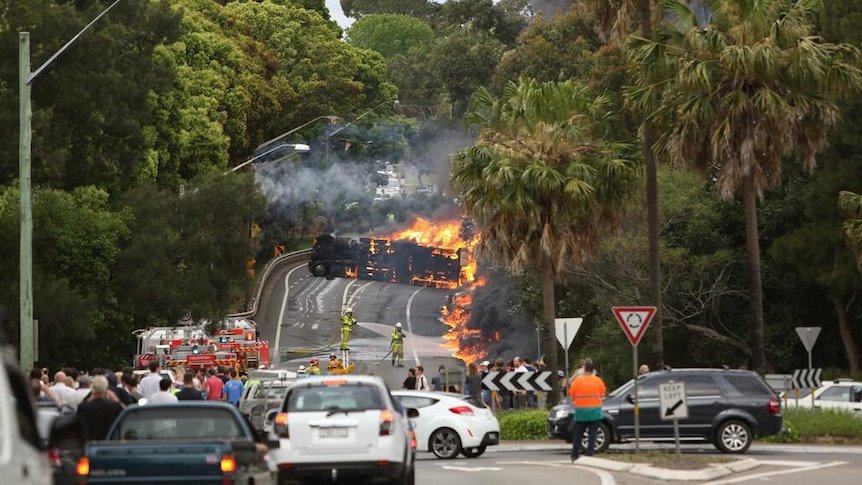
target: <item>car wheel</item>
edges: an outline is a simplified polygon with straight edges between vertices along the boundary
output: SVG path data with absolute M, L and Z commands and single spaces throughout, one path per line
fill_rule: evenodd
M 596 440 L 594 453 L 601 453 L 607 450 L 610 444 L 610 430 L 607 424 L 603 422 L 600 422 L 597 427 L 596 434 Z M 589 437 L 587 432 L 584 433 L 581 444 L 581 452 L 586 452 L 588 445 L 588 441 Z
M 435 456 L 440 459 L 454 459 L 462 450 L 461 441 L 458 435 L 454 430 L 447 428 L 442 428 L 435 431 L 430 438 L 429 447 Z
M 326 276 L 328 269 L 326 264 L 318 262 L 313 264 L 311 268 L 311 272 L 314 276 L 321 277 Z
M 718 426 L 715 444 L 716 448 L 723 452 L 737 454 L 746 452 L 752 442 L 752 434 L 750 428 L 746 423 L 736 420 L 729 420 Z
M 483 445 L 478 447 L 472 448 L 464 448 L 461 450 L 461 454 L 468 458 L 476 458 L 482 455 L 486 451 L 486 447 L 487 446 Z

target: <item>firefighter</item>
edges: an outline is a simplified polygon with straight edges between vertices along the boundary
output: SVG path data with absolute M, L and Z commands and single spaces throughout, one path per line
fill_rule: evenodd
M 329 356 L 329 361 L 327 365 L 327 368 L 330 373 L 335 370 L 340 370 L 342 367 L 342 363 L 334 353 Z
M 398 367 L 403 367 L 403 340 L 405 335 L 402 329 L 402 322 L 397 322 L 391 333 L 391 341 L 390 346 L 392 358 L 392 365 L 396 366 L 396 358 Z
M 308 366 L 306 369 L 307 374 L 310 375 L 320 375 L 321 372 L 318 366 L 319 362 L 317 358 L 311 358 Z
M 344 351 L 349 350 L 348 345 L 349 337 L 356 323 L 353 313 L 352 308 L 346 307 L 341 318 L 341 341 L 340 350 Z

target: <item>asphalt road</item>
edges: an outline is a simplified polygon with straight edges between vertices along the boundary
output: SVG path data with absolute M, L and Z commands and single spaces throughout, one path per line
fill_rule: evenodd
M 620 464 L 606 459 L 614 457 L 614 451 L 600 455 L 595 459 L 583 458 L 574 464 L 570 463 L 568 446 L 561 443 L 505 442 L 497 447 L 491 447 L 483 456 L 473 459 L 438 460 L 429 454 L 419 454 L 417 465 L 416 483 L 420 485 L 443 483 L 450 485 L 474 485 L 478 483 L 535 483 L 540 480 L 545 483 L 574 483 L 592 485 L 643 485 L 675 482 L 719 485 L 778 482 L 784 485 L 807 485 L 812 483 L 857 484 L 862 470 L 862 447 L 839 447 L 755 444 L 748 453 L 738 458 L 747 464 L 743 471 L 706 479 L 698 476 L 701 472 L 682 472 L 673 479 L 663 476 L 650 476 L 614 469 L 612 465 Z M 708 445 L 683 445 L 682 461 L 690 460 L 694 457 L 715 457 L 716 461 L 725 460 L 730 456 L 718 453 Z M 657 449 L 655 445 L 645 444 L 642 449 Z
M 270 342 L 273 367 L 294 370 L 300 365 L 307 365 L 311 356 L 318 357 L 324 365 L 330 353 L 339 354 L 341 309 L 345 306 L 351 307 L 358 322 L 349 342 L 351 360 L 355 362 L 357 372 L 381 375 L 393 389 L 401 388 L 408 367 L 423 366 L 429 379 L 441 364 L 449 368 L 462 368 L 463 363 L 452 357 L 452 350 L 445 347 L 443 337 L 449 329 L 440 319 L 442 309 L 451 290 L 417 287 L 406 285 L 342 278 L 327 279 L 313 276 L 309 273 L 306 262 L 277 266 L 263 284 L 257 312 L 253 317 L 263 337 Z M 404 368 L 394 367 L 386 356 L 389 350 L 390 333 L 396 322 L 401 322 L 406 333 Z

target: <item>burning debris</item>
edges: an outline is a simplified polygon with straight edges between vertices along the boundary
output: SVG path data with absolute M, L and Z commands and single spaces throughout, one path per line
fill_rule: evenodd
M 450 295 L 446 304 L 441 309 L 442 321 L 451 328 L 444 337 L 454 356 L 469 363 L 497 356 L 528 355 L 532 347 L 532 329 L 528 323 L 519 321 L 508 312 L 509 303 L 517 297 L 517 290 L 492 273 L 488 276 L 478 276 L 473 252 L 480 239 L 480 235 L 465 235 L 464 225 L 460 220 L 432 221 L 419 218 L 408 228 L 381 236 L 357 238 L 337 238 L 330 235 L 321 235 L 316 241 L 309 266 L 310 271 L 317 276 L 329 275 L 458 290 Z
M 309 265 L 310 272 L 317 276 L 330 276 L 353 277 L 366 280 L 385 281 L 437 288 L 453 289 L 473 280 L 476 264 L 471 254 L 478 238 L 466 242 L 458 236 L 459 222 L 434 223 L 419 218 L 414 226 L 406 230 L 386 236 L 355 238 L 337 238 L 330 235 L 321 235 L 316 240 Z

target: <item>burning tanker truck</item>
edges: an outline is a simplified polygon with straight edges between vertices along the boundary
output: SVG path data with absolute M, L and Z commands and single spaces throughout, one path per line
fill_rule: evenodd
M 464 272 L 462 266 L 468 266 L 469 250 L 465 248 L 454 249 L 424 246 L 412 241 L 397 240 L 367 237 L 356 238 L 338 237 L 325 234 L 317 237 L 311 253 L 309 268 L 311 274 L 321 277 L 351 277 L 365 280 L 382 281 L 438 288 L 458 288 L 464 281 Z

